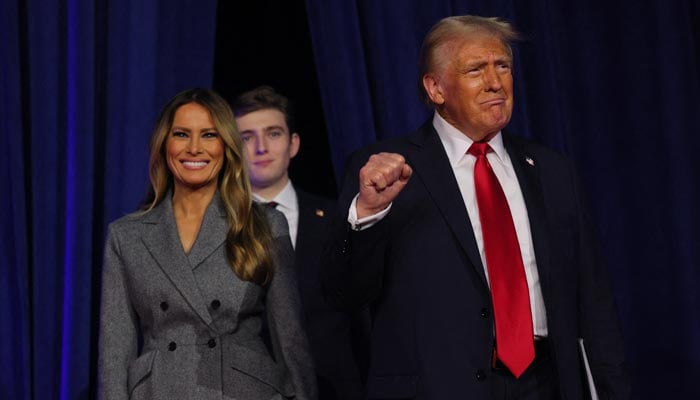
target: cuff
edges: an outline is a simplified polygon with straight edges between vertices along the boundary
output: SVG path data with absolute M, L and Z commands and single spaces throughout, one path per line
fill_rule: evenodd
M 383 210 L 378 213 L 359 219 L 357 217 L 357 210 L 356 205 L 359 194 L 359 192 L 353 199 L 350 205 L 348 215 L 348 222 L 350 225 L 352 230 L 357 231 L 361 231 L 365 229 L 369 228 L 374 225 L 378 222 L 382 220 L 389 212 L 391 208 L 392 204 L 391 203 Z

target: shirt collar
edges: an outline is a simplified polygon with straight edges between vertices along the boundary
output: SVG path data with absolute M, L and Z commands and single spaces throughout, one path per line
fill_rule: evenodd
M 270 199 L 266 199 L 259 195 L 253 192 L 253 199 L 258 202 L 264 203 L 272 201 L 276 202 L 278 205 L 278 207 L 282 207 L 291 210 L 298 210 L 298 203 L 295 191 L 290 179 L 285 186 L 274 198 Z
M 436 111 L 433 118 L 433 126 L 437 132 L 444 147 L 451 165 L 455 166 L 461 161 L 474 141 L 449 123 Z M 507 159 L 507 153 L 503 143 L 502 132 L 500 131 L 488 142 L 496 155 L 502 160 Z

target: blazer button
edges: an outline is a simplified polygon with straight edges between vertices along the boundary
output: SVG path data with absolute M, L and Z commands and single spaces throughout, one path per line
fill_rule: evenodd
M 485 308 L 482 308 L 480 312 L 480 316 L 483 318 L 489 318 L 490 313 L 488 308 L 484 307 Z
M 208 342 L 208 347 L 211 348 L 215 348 L 216 346 L 216 340 L 213 338 L 211 338 Z
M 218 310 L 221 305 L 220 301 L 217 299 L 216 299 L 211 302 L 211 306 L 213 310 Z
M 486 374 L 483 370 L 479 369 L 476 373 L 476 377 L 477 381 L 482 382 L 486 379 Z
M 171 351 L 175 351 L 177 347 L 176 343 L 174 342 L 170 342 L 168 346 L 168 350 Z
M 165 301 L 164 301 L 160 303 L 160 306 L 161 310 L 166 311 L 168 310 L 169 306 L 169 304 Z

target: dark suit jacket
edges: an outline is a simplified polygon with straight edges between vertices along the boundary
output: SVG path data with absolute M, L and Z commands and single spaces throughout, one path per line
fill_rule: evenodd
M 307 323 L 307 332 L 317 370 L 319 389 L 319 398 L 325 400 L 343 399 L 354 400 L 363 398 L 363 388 L 360 370 L 364 359 L 362 352 L 367 347 L 367 313 L 360 312 L 348 313 L 331 308 L 322 296 L 320 277 L 323 266 L 321 260 L 323 252 L 323 243 L 327 242 L 328 222 L 338 205 L 334 201 L 305 192 L 295 187 L 299 209 L 299 219 L 295 251 L 300 290 Z
M 372 146 L 356 155 L 350 165 L 340 200 L 341 220 L 346 218 L 350 202 L 358 191 L 358 171 L 370 155 L 382 151 L 404 154 L 414 173 L 408 184 L 395 200 L 388 215 L 374 226 L 359 232 L 351 231 L 346 221 L 337 224 L 324 281 L 328 298 L 339 306 L 352 307 L 371 302 L 373 310 L 373 327 L 371 341 L 371 363 L 367 386 L 368 398 L 465 399 L 489 399 L 493 330 L 492 305 L 483 267 L 467 212 L 446 154 L 430 120 L 414 134 Z M 577 338 L 585 337 L 590 363 L 602 398 L 627 398 L 629 394 L 621 338 L 606 271 L 602 263 L 572 164 L 557 153 L 518 137 L 504 135 L 504 143 L 513 163 L 527 207 L 547 316 L 550 343 L 563 397 L 570 400 L 583 398 Z
M 218 194 L 208 207 L 197 238 L 189 254 L 184 253 L 177 231 L 170 195 L 151 211 L 128 215 L 110 224 L 104 261 L 100 321 L 98 392 L 100 399 L 284 399 L 317 399 L 313 364 L 302 325 L 301 308 L 293 266 L 293 256 L 286 220 L 277 210 L 265 209 L 274 239 L 270 250 L 276 268 L 271 283 L 265 288 L 237 277 L 228 263 L 224 245 L 228 224 Z M 261 334 L 264 320 L 269 328 L 269 348 Z

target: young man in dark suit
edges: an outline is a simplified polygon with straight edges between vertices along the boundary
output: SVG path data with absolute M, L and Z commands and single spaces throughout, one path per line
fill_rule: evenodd
M 333 310 L 327 306 L 322 296 L 320 281 L 321 259 L 329 215 L 337 208 L 335 201 L 308 193 L 293 185 L 288 174 L 288 167 L 300 148 L 300 135 L 294 130 L 293 116 L 289 100 L 269 86 L 262 86 L 238 96 L 232 105 L 246 154 L 248 172 L 255 200 L 272 206 L 283 213 L 287 219 L 296 255 L 295 259 L 300 291 L 307 324 L 307 332 L 316 367 L 319 386 L 319 398 L 325 400 L 341 399 L 354 400 L 364 397 L 358 365 L 358 353 L 352 349 L 362 340 L 362 327 L 349 314 Z
M 588 390 L 580 360 L 578 338 L 584 338 L 593 378 L 601 399 L 628 399 L 630 392 L 619 326 L 608 279 L 572 162 L 554 151 L 503 131 L 511 119 L 513 103 L 513 57 L 510 44 L 517 36 L 509 24 L 494 18 L 460 16 L 443 19 L 430 30 L 421 49 L 420 85 L 426 100 L 435 108 L 434 116 L 413 134 L 373 145 L 357 153 L 350 162 L 340 199 L 342 214 L 333 235 L 332 258 L 325 269 L 325 291 L 333 302 L 347 308 L 372 305 L 371 356 L 367 384 L 368 399 L 418 399 L 531 400 L 586 399 Z

